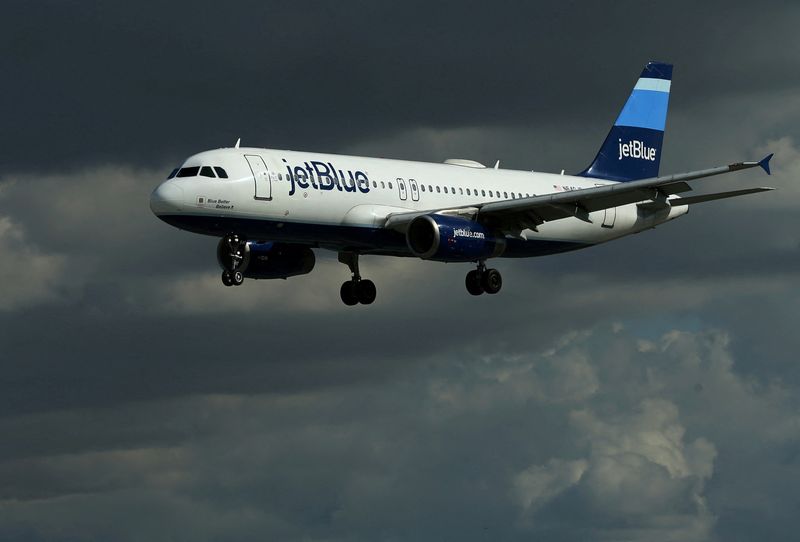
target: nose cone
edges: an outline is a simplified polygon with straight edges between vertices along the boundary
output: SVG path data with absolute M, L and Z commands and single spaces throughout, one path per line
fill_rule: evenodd
M 180 211 L 183 207 L 184 203 L 184 192 L 182 188 L 171 181 L 166 181 L 157 187 L 152 193 L 150 199 L 150 208 L 155 215 L 159 215 L 172 213 Z

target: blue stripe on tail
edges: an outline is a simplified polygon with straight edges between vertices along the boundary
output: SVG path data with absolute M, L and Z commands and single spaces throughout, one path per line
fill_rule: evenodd
M 618 181 L 629 181 L 658 176 L 662 145 L 666 121 L 672 74 L 672 65 L 658 62 L 651 62 L 646 65 L 637 83 L 592 164 L 578 175 L 589 177 Z
M 616 121 L 615 125 L 646 128 L 663 132 L 665 127 L 669 97 L 669 93 L 649 90 L 634 90 Z

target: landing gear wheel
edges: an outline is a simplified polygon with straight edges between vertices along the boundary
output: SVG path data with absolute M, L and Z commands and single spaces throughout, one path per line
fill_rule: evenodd
M 489 294 L 495 294 L 499 292 L 502 286 L 502 277 L 499 271 L 495 269 L 487 269 L 483 274 L 481 280 L 481 284 L 485 292 Z
M 356 284 L 354 281 L 348 281 L 343 283 L 340 289 L 340 294 L 341 298 L 345 305 L 352 306 L 357 304 L 359 300 Z
M 373 303 L 376 298 L 376 288 L 374 284 L 371 280 L 361 280 L 356 283 L 356 292 L 359 303 L 366 305 Z
M 351 306 L 359 303 L 367 305 L 373 303 L 376 298 L 376 288 L 374 283 L 370 280 L 362 279 L 359 272 L 358 261 L 359 253 L 351 251 L 343 251 L 338 253 L 338 261 L 348 266 L 352 274 L 352 279 L 342 284 L 340 291 L 341 299 L 346 305 Z
M 476 296 L 480 295 L 485 292 L 481 283 L 481 275 L 478 270 L 471 270 L 466 276 L 465 284 L 467 289 L 470 294 Z
M 231 281 L 232 285 L 236 286 L 240 286 L 243 283 L 244 279 L 242 272 L 238 271 L 234 271 L 231 275 L 230 273 Z
M 231 274 L 227 271 L 223 271 L 221 278 L 223 284 L 228 287 L 233 285 L 233 282 Z

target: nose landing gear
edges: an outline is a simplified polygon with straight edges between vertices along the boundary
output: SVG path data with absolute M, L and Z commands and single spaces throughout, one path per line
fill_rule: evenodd
M 225 286 L 238 286 L 242 284 L 244 280 L 243 274 L 239 271 L 230 272 L 228 271 L 223 271 L 221 278 L 222 281 Z
M 465 282 L 468 292 L 472 295 L 481 295 L 482 293 L 495 294 L 499 292 L 502 286 L 502 277 L 499 271 L 495 269 L 487 269 L 484 261 L 480 261 L 476 270 L 471 271 L 467 274 Z
M 244 280 L 243 274 L 239 269 L 244 264 L 245 254 L 246 240 L 241 236 L 232 233 L 227 235 L 221 239 L 218 245 L 217 254 L 219 263 L 223 270 L 221 277 L 222 283 L 226 286 L 238 286 L 242 284 Z
M 352 274 L 352 279 L 343 283 L 340 289 L 340 294 L 342 301 L 350 307 L 359 303 L 367 305 L 373 303 L 376 298 L 377 292 L 374 283 L 370 280 L 361 278 L 358 265 L 358 254 L 353 252 L 339 252 L 338 257 L 339 261 L 348 266 Z

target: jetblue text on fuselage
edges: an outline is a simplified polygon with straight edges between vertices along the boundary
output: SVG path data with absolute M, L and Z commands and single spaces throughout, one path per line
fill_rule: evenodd
M 304 189 L 332 190 L 336 189 L 340 191 L 369 193 L 369 180 L 365 172 L 348 170 L 336 169 L 331 162 L 313 161 L 305 162 L 301 165 L 291 166 L 286 159 L 282 159 L 286 167 L 288 179 L 291 183 L 289 196 L 295 195 L 296 187 Z
M 619 139 L 619 160 L 621 160 L 625 157 L 629 157 L 651 161 L 656 161 L 656 148 L 651 147 L 647 147 L 643 141 L 634 140 L 623 143 L 621 139 Z

